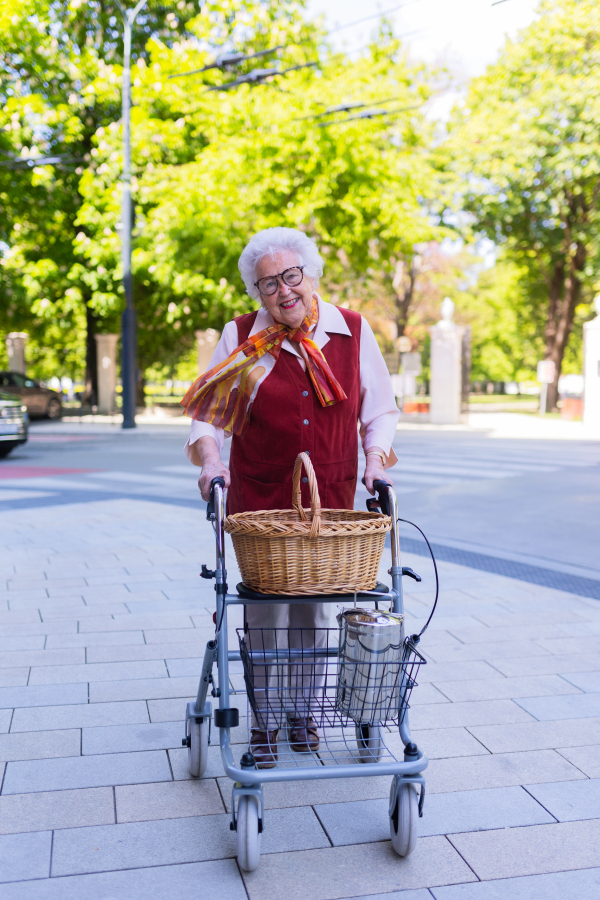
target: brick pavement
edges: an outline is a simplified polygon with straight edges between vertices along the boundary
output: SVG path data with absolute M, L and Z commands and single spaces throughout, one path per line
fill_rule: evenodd
M 13 510 L 0 516 L 4 545 L 0 558 L 0 736 L 0 900 L 170 900 L 181 893 L 220 900 L 329 900 L 356 897 L 384 900 L 544 900 L 572 895 L 587 900 L 600 896 L 600 604 L 596 601 L 443 562 L 439 612 L 421 646 L 430 660 L 413 695 L 412 736 L 430 757 L 425 811 L 416 852 L 404 861 L 395 856 L 388 839 L 387 801 L 389 777 L 273 785 L 265 787 L 266 815 L 261 864 L 255 873 L 241 875 L 229 826 L 230 782 L 223 777 L 218 747 L 211 747 L 208 774 L 198 782 L 189 778 L 181 738 L 185 701 L 195 695 L 201 655 L 212 630 L 213 586 L 197 578 L 200 562 L 213 562 L 211 531 L 196 510 L 132 498 Z M 425 618 L 429 599 L 427 585 L 406 597 L 412 630 Z M 406 561 L 419 571 L 425 560 L 407 557 Z M 233 734 L 241 749 L 245 734 L 242 726 Z

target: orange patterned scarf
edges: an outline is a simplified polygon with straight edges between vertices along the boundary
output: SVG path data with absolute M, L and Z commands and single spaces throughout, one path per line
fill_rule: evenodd
M 313 297 L 312 313 L 296 328 L 277 323 L 251 336 L 243 343 L 225 360 L 198 378 L 190 388 L 181 402 L 185 416 L 208 423 L 237 435 L 242 436 L 250 420 L 251 406 L 262 382 L 271 372 L 285 339 L 297 342 L 316 393 L 322 406 L 332 405 L 346 398 L 346 394 L 332 372 L 320 348 L 307 336 L 318 320 L 318 301 Z M 257 361 L 269 353 L 264 365 L 257 365 Z

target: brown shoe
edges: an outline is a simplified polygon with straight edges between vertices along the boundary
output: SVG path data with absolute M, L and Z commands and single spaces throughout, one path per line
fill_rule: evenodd
M 317 728 L 314 722 L 311 718 L 307 719 L 299 718 L 290 720 L 290 727 L 289 742 L 292 749 L 297 752 L 304 752 L 315 751 L 319 749 L 319 736 Z
M 270 731 L 263 731 L 252 729 L 251 734 L 250 749 L 256 761 L 257 768 L 262 769 L 271 768 L 275 767 L 278 759 L 277 748 L 277 744 L 278 730 Z

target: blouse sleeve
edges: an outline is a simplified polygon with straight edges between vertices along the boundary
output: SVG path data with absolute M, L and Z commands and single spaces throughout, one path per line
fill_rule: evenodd
M 370 325 L 363 317 L 361 325 L 360 358 L 361 401 L 360 418 L 360 432 L 363 448 L 380 447 L 386 455 L 385 468 L 392 466 L 398 461 L 392 447 L 399 416 L 399 411 L 388 370 Z
M 197 441 L 204 436 L 210 436 L 214 438 L 220 452 L 223 448 L 225 439 L 225 433 L 223 429 L 217 428 L 210 424 L 192 419 L 189 437 L 184 448 L 185 455 L 195 466 L 201 466 L 201 462 L 196 445 Z M 224 361 L 238 346 L 236 322 L 232 321 L 226 324 L 209 364 L 209 369 Z

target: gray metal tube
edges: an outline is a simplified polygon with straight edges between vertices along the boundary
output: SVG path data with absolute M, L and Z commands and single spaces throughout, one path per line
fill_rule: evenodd
M 212 640 L 207 643 L 205 652 L 196 701 L 194 711 L 199 714 L 203 712 L 206 702 L 209 680 L 213 665 L 217 657 L 217 640 Z

